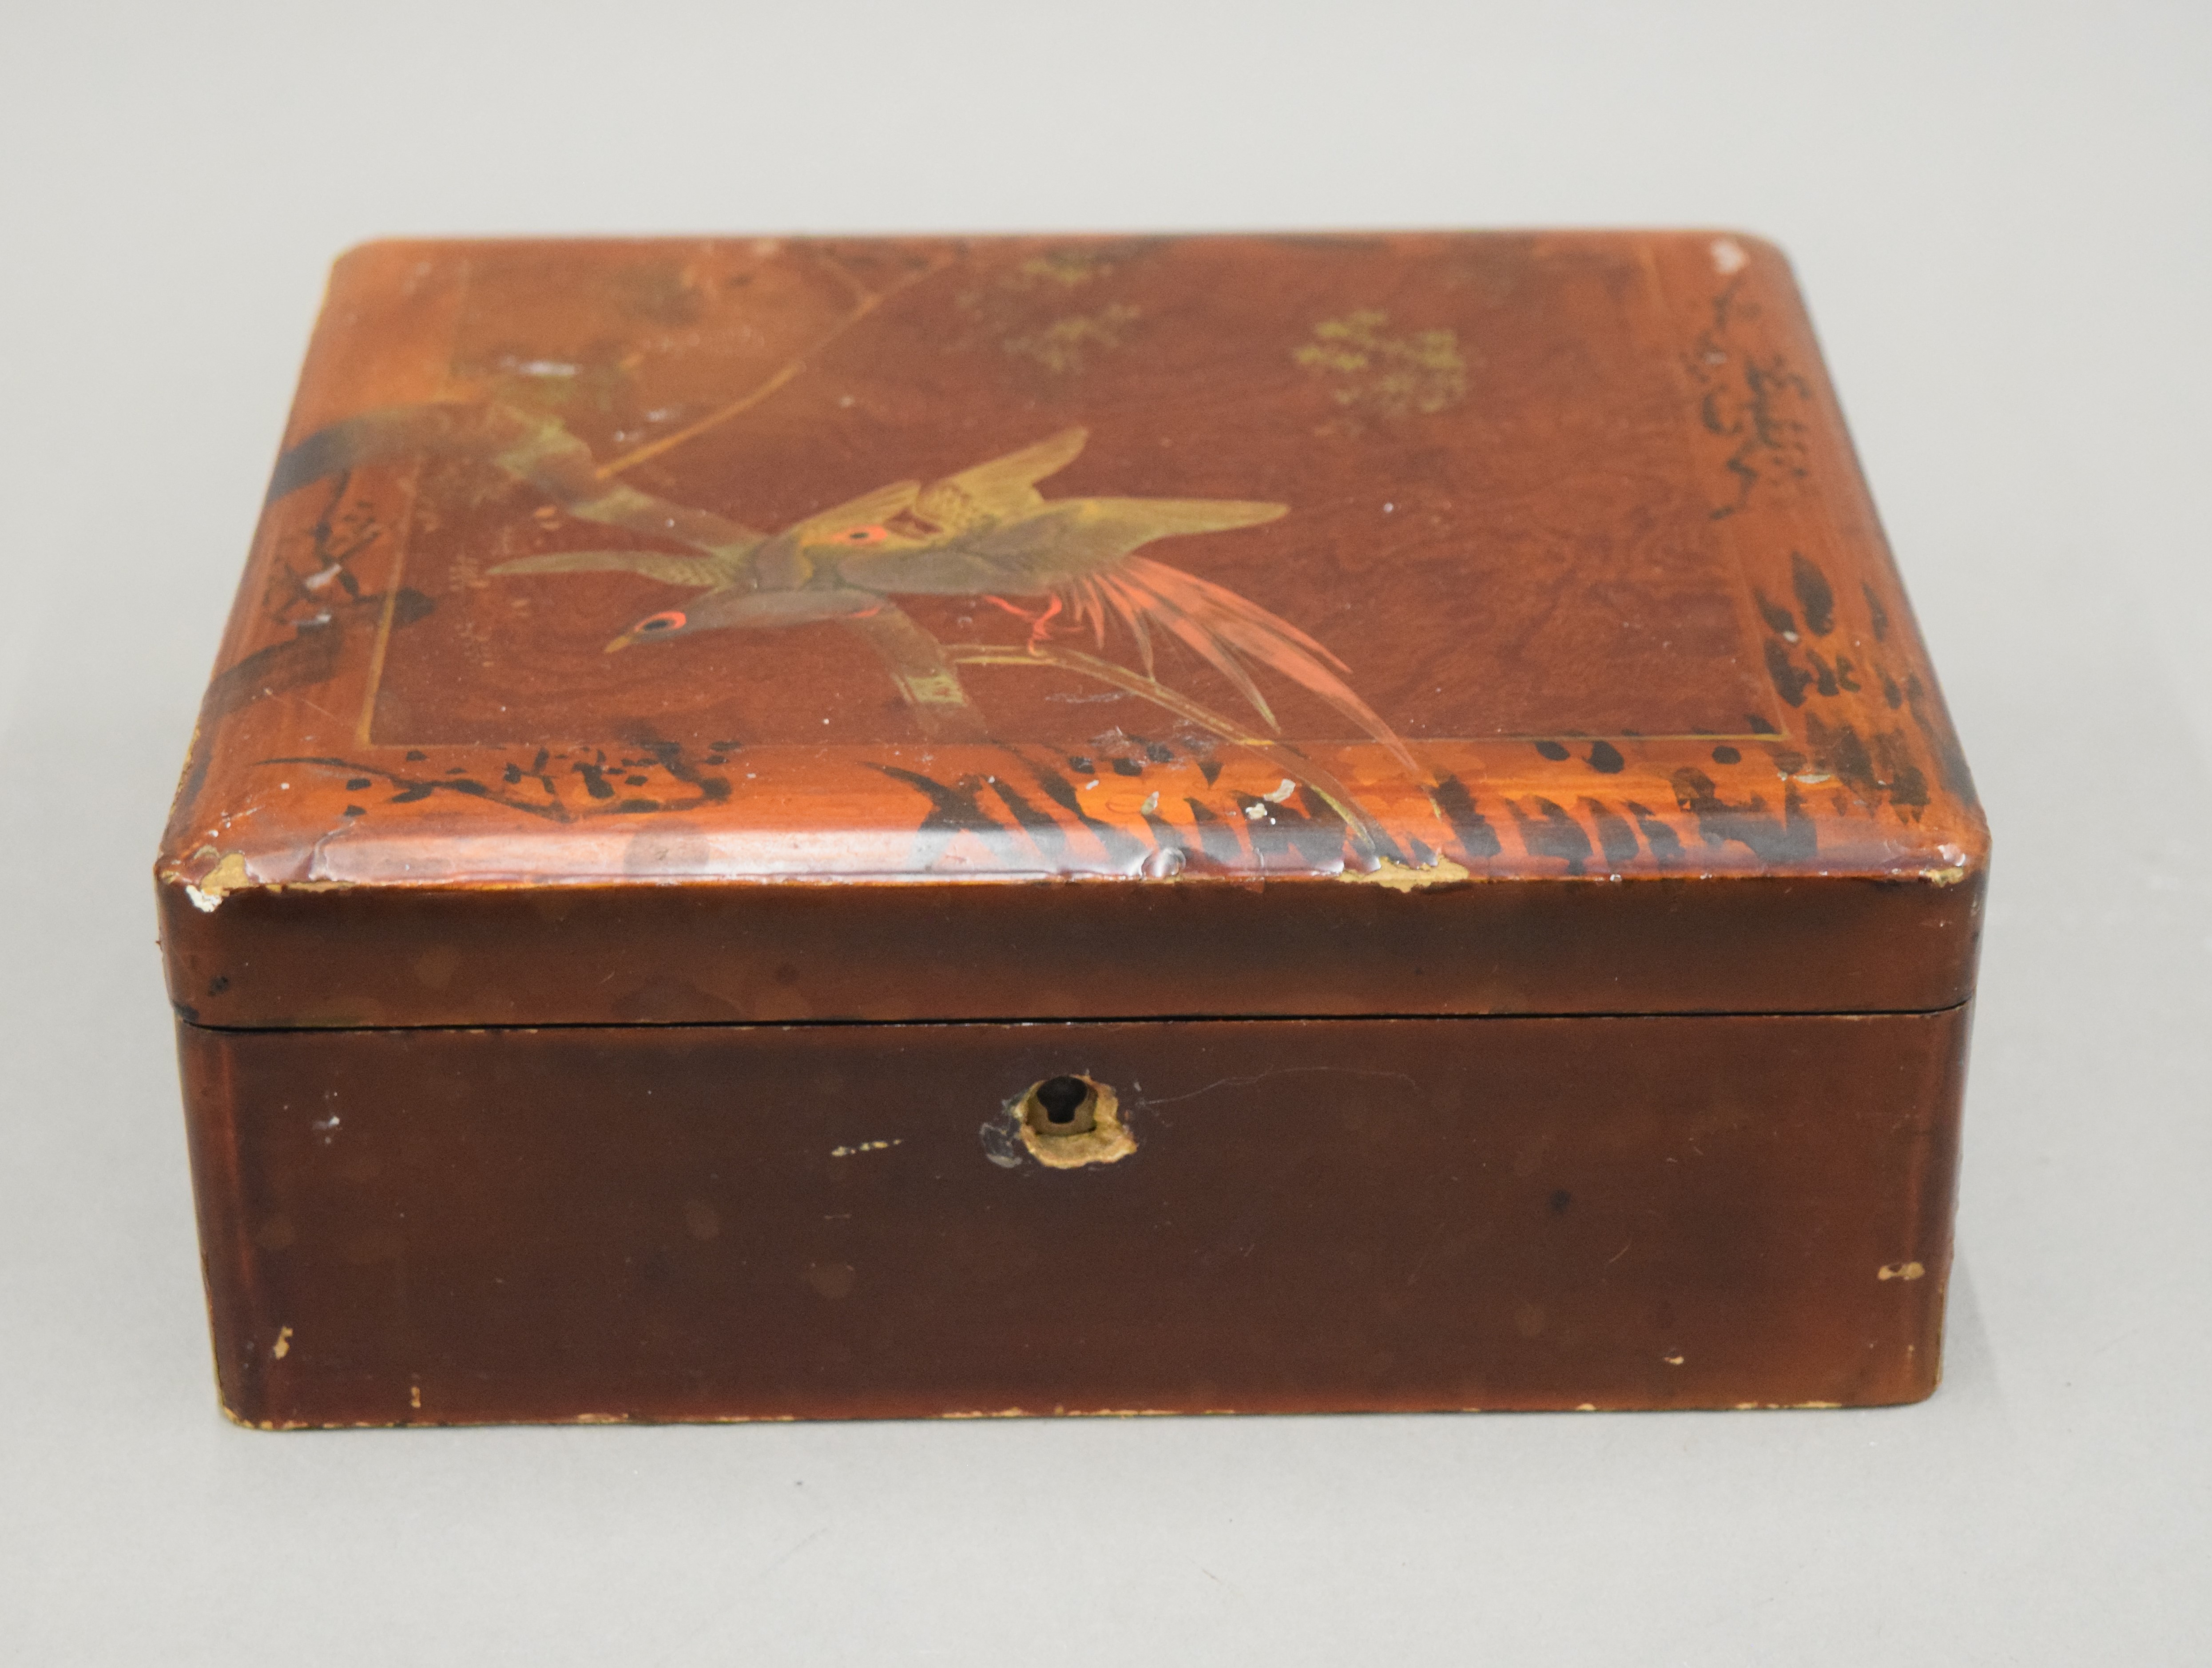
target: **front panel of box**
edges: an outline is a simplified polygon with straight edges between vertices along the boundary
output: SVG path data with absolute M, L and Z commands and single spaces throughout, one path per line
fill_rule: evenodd
M 1075 1412 L 1847 1404 L 1913 1400 L 1935 1383 L 1967 1010 L 1923 1014 L 263 1032 L 180 1028 L 223 1401 L 239 1419 L 273 1426 Z M 1086 1103 L 1041 1113 L 1054 1083 L 1081 1085 Z

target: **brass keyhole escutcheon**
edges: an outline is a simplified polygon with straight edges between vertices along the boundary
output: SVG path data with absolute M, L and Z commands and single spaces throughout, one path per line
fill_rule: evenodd
M 1113 1088 L 1079 1074 L 1062 1074 L 1038 1081 L 1015 1102 L 1021 1142 L 1031 1157 L 1049 1168 L 1070 1169 L 1117 1161 L 1135 1151 L 1135 1140 L 1120 1117 L 1118 1097 Z

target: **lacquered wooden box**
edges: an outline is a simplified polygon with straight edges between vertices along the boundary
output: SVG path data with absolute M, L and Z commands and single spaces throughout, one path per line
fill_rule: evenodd
M 1912 1400 L 1936 1383 L 1986 829 L 1784 262 L 1754 239 L 1704 234 L 374 244 L 339 262 L 157 870 L 222 1395 L 234 1417 L 263 1426 L 1154 1411 L 1822 1405 Z

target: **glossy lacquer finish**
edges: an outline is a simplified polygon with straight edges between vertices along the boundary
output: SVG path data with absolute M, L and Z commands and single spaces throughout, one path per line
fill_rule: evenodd
M 1212 1014 L 1919 1009 L 1968 995 L 1986 839 L 1964 765 L 1784 262 L 1752 239 L 1657 234 L 373 245 L 339 263 L 159 867 L 173 999 L 198 1023 L 250 1026 Z M 974 971 L 922 987 L 878 941 Z
M 246 1422 L 312 1425 L 1085 1412 L 1859 1404 L 1916 1399 L 1935 1384 L 1949 1236 L 1965 1010 L 1931 1015 L 1040 1025 L 182 1033 L 224 1403 Z M 1073 1074 L 1113 1089 L 1134 1149 L 1109 1160 L 1056 1169 L 1007 1108 L 1034 1082 Z
M 1989 842 L 1970 778 L 1784 260 L 1753 238 L 1699 234 L 378 243 L 338 262 L 156 869 L 224 1404 L 255 1425 L 1222 1410 L 1845 1404 L 1912 1399 L 1936 1382 L 1965 1045 Z

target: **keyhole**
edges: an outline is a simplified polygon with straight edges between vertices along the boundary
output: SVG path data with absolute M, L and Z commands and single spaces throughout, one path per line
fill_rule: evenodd
M 1081 1079 L 1071 1076 L 1060 1076 L 1047 1081 L 1040 1085 L 1035 1093 L 1050 1123 L 1056 1126 L 1073 1124 L 1084 1102 L 1091 1094 L 1090 1086 Z
M 1080 1076 L 1063 1074 L 1040 1081 L 1028 1093 L 1024 1111 L 1030 1127 L 1041 1135 L 1050 1137 L 1071 1136 L 1088 1133 L 1096 1127 L 1097 1091 L 1092 1084 Z
M 1071 1072 L 1037 1081 L 1006 1110 L 1016 1119 L 1014 1133 L 1030 1157 L 1049 1170 L 1067 1170 L 1115 1163 L 1136 1151 L 1135 1139 L 1121 1116 L 1119 1099 L 1113 1087 Z M 984 1126 L 986 1152 L 994 1163 L 1018 1168 L 1020 1157 L 1004 1148 L 1005 1123 L 995 1120 Z

